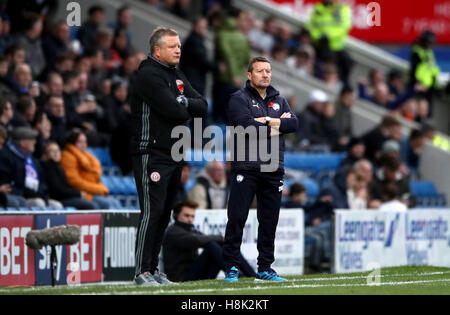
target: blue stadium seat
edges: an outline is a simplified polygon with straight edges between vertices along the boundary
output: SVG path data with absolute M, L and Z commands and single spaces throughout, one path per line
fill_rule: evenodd
M 430 181 L 414 181 L 410 182 L 410 187 L 411 191 L 416 197 L 431 196 L 435 196 L 438 194 L 435 185 Z

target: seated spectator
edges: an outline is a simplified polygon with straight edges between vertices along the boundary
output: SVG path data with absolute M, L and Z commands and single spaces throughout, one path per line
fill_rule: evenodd
M 343 85 L 341 81 L 339 79 L 337 68 L 334 64 L 329 64 L 324 66 L 324 73 L 323 80 L 328 87 L 336 91 L 340 91 L 342 89 Z
M 418 108 L 418 104 L 417 99 L 413 97 L 413 98 L 408 99 L 403 105 L 401 109 L 401 116 L 410 121 L 415 121 L 417 113 Z
M 313 68 L 311 67 L 310 58 L 309 52 L 304 49 L 299 49 L 295 51 L 294 55 L 287 58 L 285 62 L 289 69 L 295 73 L 302 76 L 307 75 L 313 75 Z
M 338 182 L 332 183 L 323 188 L 320 194 L 322 200 L 325 196 L 330 201 L 334 209 L 367 209 L 368 193 L 367 180 L 363 172 L 350 169 L 347 173 L 345 186 L 343 186 Z
M 355 163 L 364 158 L 365 150 L 365 146 L 364 141 L 360 138 L 355 137 L 350 140 L 348 147 L 347 154 L 347 156 L 340 162 L 339 169 L 352 167 Z
M 11 123 L 10 123 L 14 116 L 14 111 L 12 105 L 8 100 L 3 98 L 4 99 L 0 99 L 0 126 L 2 126 L 6 131 L 10 133 L 12 131 L 13 127 Z
M 33 79 L 30 65 L 23 64 L 16 67 L 14 71 L 14 75 L 11 81 L 12 90 L 15 94 L 16 98 L 18 98 L 22 96 L 26 96 L 30 95 L 30 91 L 31 85 Z
M 115 199 L 109 195 L 109 190 L 101 181 L 102 170 L 100 161 L 94 156 L 87 151 L 87 139 L 85 134 L 79 130 L 75 130 L 67 137 L 66 145 L 62 153 L 61 165 L 65 171 L 69 184 L 82 192 L 86 193 L 86 199 L 90 201 L 94 201 L 100 209 L 120 209 L 121 207 L 120 203 Z
M 418 97 L 416 98 L 417 102 L 417 108 L 415 120 L 416 121 L 420 123 L 425 123 L 429 118 L 430 117 L 429 104 L 428 100 L 424 97 Z
M 7 77 L 10 78 L 12 77 L 16 68 L 24 64 L 25 64 L 26 53 L 24 47 L 16 43 L 15 43 L 5 49 L 5 56 L 9 62 L 9 67 Z
M 404 175 L 401 171 L 401 163 L 399 159 L 393 156 L 388 157 L 384 159 L 383 158 L 381 167 L 375 173 L 374 179 L 372 184 L 370 188 L 371 189 L 370 194 L 372 201 L 375 200 L 381 201 L 384 187 L 388 184 L 392 183 L 397 185 L 399 191 L 400 199 L 406 206 L 411 208 L 415 206 L 415 199 L 410 190 L 410 182 L 409 177 Z
M 307 201 L 307 195 L 305 187 L 301 184 L 299 183 L 295 183 L 290 186 L 289 191 L 289 199 L 286 203 L 284 207 L 285 208 L 302 208 L 306 205 Z
M 112 83 L 111 90 L 111 94 L 107 96 L 101 101 L 101 105 L 103 109 L 103 118 L 98 121 L 98 130 L 106 133 L 110 133 L 118 127 L 124 117 L 124 111 L 127 110 L 125 107 L 129 107 L 128 98 L 128 83 L 125 81 L 119 80 Z
M 24 28 L 24 32 L 19 34 L 17 38 L 17 43 L 25 49 L 26 53 L 26 63 L 30 65 L 32 71 L 33 77 L 38 77 L 43 71 L 46 67 L 46 61 L 44 53 L 42 49 L 42 44 L 41 37 L 43 29 L 43 19 L 39 14 L 30 13 L 26 15 L 23 24 Z
M 408 137 L 403 137 L 400 141 L 400 158 L 406 165 L 409 169 L 412 176 L 418 173 L 420 164 L 420 156 L 424 147 L 426 138 L 423 132 L 419 130 L 413 129 Z
M 223 235 L 206 235 L 202 233 L 194 228 L 195 210 L 199 204 L 189 200 L 176 205 L 173 211 L 174 224 L 170 225 L 167 229 L 164 236 L 162 245 L 164 268 L 169 280 L 174 282 L 214 279 L 216 278 L 220 270 L 225 270 L 223 255 Z M 242 276 L 247 277 L 256 277 L 255 272 L 241 254 L 239 258 L 241 263 L 238 267 Z M 202 255 L 198 254 L 198 248 L 203 248 Z
M 362 136 L 362 140 L 364 141 L 366 148 L 366 158 L 372 161 L 377 161 L 381 156 L 381 152 L 382 146 L 384 142 L 390 139 L 394 140 L 399 141 L 401 137 L 401 124 L 399 120 L 395 117 L 391 115 L 385 115 L 379 125 Z
M 190 177 L 191 172 L 191 168 L 188 162 L 182 161 L 182 171 L 180 181 L 180 183 L 176 198 L 176 203 L 180 203 L 188 199 L 188 194 L 185 188 L 186 185 Z
M 114 33 L 110 53 L 111 58 L 116 65 L 122 65 L 123 61 L 124 57 L 125 58 L 129 51 L 128 47 L 129 47 L 125 29 L 118 29 L 114 31 Z M 90 71 L 86 71 L 84 72 L 88 72 Z
M 400 108 L 408 99 L 416 95 L 416 93 L 425 91 L 426 89 L 421 83 L 417 84 L 413 87 L 409 89 L 399 96 L 392 100 L 390 98 L 389 89 L 386 83 L 378 83 L 374 88 L 374 93 L 373 97 L 368 95 L 366 91 L 366 87 L 360 83 L 359 88 L 359 97 L 368 101 L 376 104 L 383 108 L 390 110 L 396 110 Z
M 389 89 L 390 94 L 392 95 L 394 99 L 398 97 L 403 93 L 405 86 L 405 85 L 402 74 L 398 70 L 393 70 L 389 72 L 388 77 L 388 82 L 387 82 Z
M 336 117 L 335 116 L 335 104 L 329 101 L 324 103 L 322 118 L 322 127 L 325 132 L 326 144 L 329 146 L 331 150 L 336 151 L 337 148 L 339 148 L 338 139 L 339 141 L 339 134 Z
M 62 96 L 55 95 L 51 95 L 47 100 L 44 108 L 50 121 L 52 126 L 51 129 L 50 140 L 57 142 L 60 146 L 64 145 L 65 140 L 67 135 L 67 131 L 65 108 L 64 100 Z
M 56 142 L 49 142 L 45 147 L 45 151 L 43 157 L 42 166 L 45 172 L 50 197 L 61 202 L 66 207 L 73 207 L 80 210 L 91 210 L 99 208 L 96 204 L 85 199 L 86 193 L 80 191 L 70 186 L 63 168 L 61 166 L 61 150 Z
M 10 66 L 10 60 L 5 56 L 0 55 L 0 99 L 4 99 L 9 101 L 12 102 L 16 102 L 17 98 L 11 86 L 10 78 L 8 77 L 8 73 Z
M 40 108 L 44 108 L 48 98 L 51 96 L 62 96 L 64 89 L 64 84 L 62 76 L 56 72 L 50 72 L 46 78 L 46 82 L 42 86 L 40 96 L 36 100 L 37 106 Z
M 49 141 L 51 133 L 52 125 L 45 112 L 39 109 L 36 114 L 33 123 L 32 121 L 32 126 L 33 130 L 37 131 L 38 133 L 36 140 L 35 150 L 33 154 L 35 158 L 40 160 L 45 150 L 45 144 Z
M 11 125 L 15 127 L 25 126 L 26 127 L 31 127 L 31 125 L 35 119 L 36 111 L 37 113 L 37 108 L 36 103 L 32 97 L 24 95 L 24 96 L 20 97 L 16 105 L 16 109 L 14 113 L 13 119 L 11 121 Z
M 323 113 L 324 105 L 328 100 L 327 95 L 323 91 L 319 90 L 315 90 L 311 92 L 309 99 L 309 103 L 304 111 L 297 116 L 299 120 L 299 130 L 297 134 L 298 139 L 301 139 L 301 146 L 306 147 L 313 145 L 323 145 L 327 143 L 327 138 L 322 123 L 322 117 Z
M 11 25 L 10 18 L 6 12 L 1 12 L 0 15 L 0 23 L 2 24 L 2 28 L 0 34 L 0 55 L 4 55 L 5 53 L 6 48 L 12 45 L 13 45 L 16 40 L 15 36 L 12 35 L 10 31 L 11 31 Z
M 398 199 L 400 198 L 399 194 L 399 190 L 396 184 L 392 183 L 388 183 L 390 184 L 386 184 L 383 188 L 383 202 L 379 209 L 379 211 L 388 212 L 406 212 L 408 209 L 406 205 Z
M 26 199 L 26 206 L 31 207 L 48 207 L 63 208 L 62 204 L 55 200 L 49 199 L 46 181 L 40 162 L 33 157 L 38 132 L 26 127 L 18 127 L 13 131 L 12 139 L 0 153 L 0 184 L 10 184 L 12 197 L 18 199 L 13 196 L 19 196 Z
M 74 63 L 75 59 L 74 55 L 70 52 L 65 52 L 63 53 L 59 53 L 54 61 L 54 63 L 49 67 L 49 71 L 53 71 L 63 75 L 68 72 L 70 72 L 74 70 Z
M 188 194 L 188 198 L 198 203 L 200 209 L 222 209 L 226 208 L 228 203 L 229 187 L 227 184 L 225 173 L 225 167 L 222 162 L 212 161 L 207 164 L 205 170 L 201 171 L 197 177 L 197 182 Z
M 114 33 L 112 29 L 104 27 L 100 27 L 97 32 L 96 35 L 95 39 L 96 43 L 98 46 L 103 52 L 103 53 L 105 60 L 105 68 L 109 70 L 109 69 L 113 69 L 119 66 L 120 62 L 117 60 L 113 60 L 111 53 L 114 35 Z

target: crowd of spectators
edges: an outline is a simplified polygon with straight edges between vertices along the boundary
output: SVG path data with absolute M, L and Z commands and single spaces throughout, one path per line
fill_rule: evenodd
M 102 168 L 99 160 L 87 151 L 88 147 L 112 147 L 111 151 L 125 175 L 131 171 L 129 156 L 116 148 L 126 147 L 130 138 L 130 107 L 128 103 L 129 81 L 142 60 L 146 58 L 145 54 L 133 48 L 132 37 L 128 29 L 131 19 L 130 10 L 126 5 L 117 10 L 115 21 L 105 21 L 105 8 L 95 5 L 89 8 L 87 20 L 79 27 L 69 27 L 66 21 L 55 19 L 52 14 L 59 3 L 52 1 L 26 1 L 21 7 L 9 1 L 1 3 L 0 12 L 0 204 L 4 207 L 52 207 L 56 208 L 71 207 L 78 209 L 99 209 L 120 208 L 120 203 L 109 195 L 109 189 L 101 182 Z
M 190 0 L 145 0 L 148 4 L 193 22 L 192 32 L 183 44 L 181 67 L 195 88 L 203 95 L 207 94 L 206 75 L 212 71 L 214 80 L 212 95 L 213 108 L 211 117 L 205 117 L 215 123 L 225 123 L 225 97 L 242 86 L 252 48 L 275 62 L 285 63 L 297 75 L 316 77 L 338 92 L 338 99 L 332 100 L 321 90 L 312 91 L 302 111 L 297 113 L 301 129 L 287 143 L 289 150 L 313 152 L 348 152 L 335 174 L 323 184 L 316 200 L 307 202 L 306 189 L 297 183 L 284 192 L 287 208 L 304 208 L 308 216 L 306 234 L 316 240 L 313 260 L 318 267 L 320 260 L 329 259 L 331 210 L 338 208 L 367 209 L 383 208 L 384 203 L 391 202 L 387 208 L 391 209 L 396 200 L 408 207 L 414 207 L 414 198 L 409 190 L 410 178 L 419 178 L 420 154 L 426 139 L 432 139 L 434 130 L 429 120 L 431 110 L 426 87 L 416 81 L 412 86 L 396 71 L 386 74 L 378 69 L 370 72 L 368 79 L 359 79 L 356 89 L 349 86 L 347 68 L 338 67 L 338 60 L 348 61 L 348 57 L 319 50 L 307 27 L 294 31 L 290 25 L 271 17 L 262 20 L 253 13 L 231 8 L 230 1 L 208 0 L 199 7 L 201 17 L 194 16 Z M 131 116 L 128 98 L 130 79 L 147 55 L 133 48 L 133 38 L 128 28 L 132 20 L 130 8 L 125 6 L 118 9 L 115 20 L 106 22 L 104 7 L 93 5 L 81 27 L 71 29 L 64 21 L 51 19 L 49 13 L 55 6 L 55 1 L 41 1 L 42 5 L 4 8 L 0 15 L 0 205 L 6 207 L 74 207 L 78 209 L 92 209 L 121 207 L 101 181 L 102 169 L 99 160 L 87 151 L 87 147 L 109 147 L 113 159 L 125 175 L 131 172 L 130 158 L 123 150 L 130 142 Z M 190 165 L 185 165 L 179 191 L 179 201 L 191 199 L 205 209 L 226 208 L 228 194 L 227 165 L 214 161 L 198 174 L 196 183 L 190 191 L 184 189 L 190 174 Z M 351 110 L 357 96 L 391 111 L 377 127 L 358 138 L 353 137 Z M 412 131 L 409 137 L 402 137 L 399 117 L 424 124 L 422 129 Z M 204 39 L 208 29 L 214 32 L 215 42 L 214 60 L 208 57 Z M 299 108 L 294 97 L 290 97 L 290 107 Z

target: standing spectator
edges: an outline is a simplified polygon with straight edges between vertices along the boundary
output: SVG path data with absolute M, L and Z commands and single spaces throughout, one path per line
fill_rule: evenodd
M 207 50 L 204 41 L 208 28 L 207 20 L 205 17 L 201 17 L 194 20 L 193 27 L 191 32 L 182 46 L 182 55 L 180 63 L 180 68 L 184 73 L 192 85 L 195 90 L 204 96 L 206 92 L 206 76 L 209 71 L 213 71 L 215 68 L 214 64 L 208 56 Z
M 213 99 L 213 120 L 218 123 L 225 122 L 225 108 L 230 95 L 239 89 L 243 83 L 243 75 L 250 60 L 250 48 L 247 40 L 244 34 L 238 29 L 238 21 L 244 13 L 238 9 L 234 9 L 229 12 L 228 16 L 222 18 L 221 23 L 215 34 L 215 61 L 218 66 L 214 76 Z
M 127 45 L 126 48 L 131 48 L 132 44 L 132 38 L 131 33 L 128 29 L 129 26 L 132 20 L 132 16 L 130 8 L 128 5 L 123 5 L 117 10 L 116 15 L 116 21 L 109 23 L 108 26 L 116 33 L 120 30 L 124 30 L 127 41 Z
M 229 190 L 225 173 L 225 167 L 222 162 L 214 161 L 207 163 L 205 171 L 200 172 L 197 178 L 197 183 L 188 194 L 188 198 L 198 203 L 200 209 L 223 209 L 227 207 Z
M 163 255 L 164 267 L 169 279 L 176 282 L 212 279 L 216 278 L 220 270 L 225 270 L 225 266 L 223 256 L 223 235 L 206 235 L 202 233 L 194 228 L 195 210 L 198 206 L 195 202 L 188 200 L 176 205 L 173 211 L 174 224 L 168 227 L 165 233 L 163 241 Z M 241 253 L 237 259 L 240 262 L 239 267 L 243 275 L 249 277 L 256 277 L 255 273 Z M 198 248 L 203 248 L 202 255 L 198 254 Z
M 35 150 L 33 154 L 35 158 L 40 160 L 44 152 L 46 143 L 48 142 L 51 135 L 51 131 L 52 127 L 51 123 L 48 118 L 46 113 L 43 110 L 39 109 L 36 113 L 35 117 L 32 123 L 32 128 L 38 132 L 38 137 L 37 135 L 36 141 Z
M 428 89 L 424 94 L 431 105 L 432 99 L 433 91 L 438 88 L 438 84 L 437 80 L 440 70 L 436 62 L 432 47 L 436 41 L 436 37 L 434 33 L 426 29 L 420 36 L 416 44 L 412 46 L 412 51 L 410 59 L 410 86 L 414 86 L 416 83 L 420 83 Z
M 61 165 L 65 171 L 68 181 L 72 187 L 86 193 L 86 199 L 95 202 L 100 209 L 120 209 L 121 207 L 120 203 L 115 199 L 109 195 L 109 190 L 101 181 L 102 170 L 100 161 L 94 156 L 87 151 L 87 139 L 85 134 L 79 130 L 75 130 L 68 136 L 65 148 L 62 153 Z
M 338 128 L 339 136 L 339 144 L 341 148 L 348 145 L 349 141 L 353 134 L 353 123 L 351 110 L 355 100 L 353 89 L 350 87 L 345 87 L 341 89 L 337 102 L 336 107 L 336 120 Z
M 33 157 L 38 132 L 26 127 L 19 127 L 14 130 L 11 142 L 1 151 L 0 162 L 0 179 L 3 184 L 10 184 L 11 188 L 11 194 L 25 198 L 27 207 L 48 207 L 63 208 L 62 204 L 55 200 L 49 199 L 47 187 L 43 170 L 39 161 Z
M 66 21 L 61 20 L 61 21 L 56 22 L 50 30 L 50 33 L 43 39 L 42 43 L 43 51 L 45 55 L 46 61 L 48 65 L 52 64 L 58 55 L 62 53 L 68 52 L 70 49 L 70 28 Z
M 349 76 L 353 62 L 348 54 L 344 49 L 348 35 L 352 27 L 351 16 L 351 10 L 348 5 L 334 0 L 322 0 L 322 2 L 315 5 L 309 20 L 307 27 L 310 32 L 312 40 L 319 49 L 318 54 L 319 59 L 330 51 L 336 55 L 337 64 L 339 68 L 339 76 L 344 85 L 347 85 Z
M 78 33 L 78 37 L 84 49 L 87 49 L 95 45 L 95 37 L 100 26 L 104 23 L 104 19 L 105 15 L 103 7 L 97 5 L 93 5 L 95 6 L 90 7 L 88 13 L 88 20 L 79 28 Z
M 61 202 L 66 207 L 74 207 L 81 210 L 92 210 L 97 208 L 96 204 L 85 199 L 86 193 L 80 191 L 70 186 L 63 168 L 61 166 L 61 150 L 57 143 L 53 142 L 46 143 L 42 164 L 43 170 L 45 171 L 48 187 L 50 197 Z
M 46 67 L 46 61 L 44 53 L 42 49 L 42 42 L 41 37 L 43 29 L 43 20 L 41 16 L 36 14 L 30 14 L 25 17 L 24 23 L 24 33 L 20 34 L 17 39 L 18 44 L 24 48 L 26 52 L 26 61 L 31 67 L 32 73 L 34 77 L 38 77 L 43 71 Z

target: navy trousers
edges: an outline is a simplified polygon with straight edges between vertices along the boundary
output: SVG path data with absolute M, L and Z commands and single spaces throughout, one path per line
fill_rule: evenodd
M 239 264 L 240 247 L 242 242 L 243 230 L 248 217 L 249 209 L 256 194 L 257 202 L 257 218 L 259 223 L 257 244 L 258 254 L 257 264 L 259 273 L 268 269 L 274 261 L 274 245 L 276 229 L 278 222 L 281 202 L 283 181 L 283 172 L 280 171 L 271 173 L 253 172 L 242 172 L 236 171 L 232 173 L 232 181 L 230 195 L 228 205 L 228 220 L 226 228 L 224 247 L 224 257 L 226 268 L 230 268 Z

